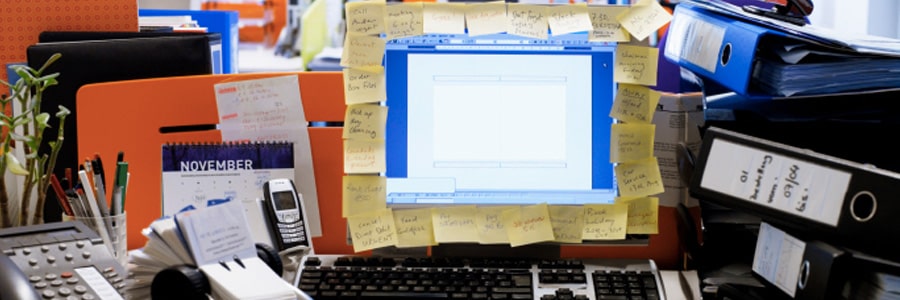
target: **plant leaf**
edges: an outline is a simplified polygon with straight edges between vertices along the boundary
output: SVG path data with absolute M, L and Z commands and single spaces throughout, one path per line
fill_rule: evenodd
M 71 114 L 71 111 L 65 107 L 61 105 L 58 106 L 59 110 L 55 116 L 58 118 Z
M 6 165 L 12 174 L 24 176 L 29 174 L 29 171 L 25 167 L 20 164 L 18 160 L 13 153 L 9 152 L 4 153 Z
M 48 113 L 45 112 L 38 114 L 35 120 L 39 125 L 39 128 L 44 128 L 48 126 L 48 123 L 50 116 Z

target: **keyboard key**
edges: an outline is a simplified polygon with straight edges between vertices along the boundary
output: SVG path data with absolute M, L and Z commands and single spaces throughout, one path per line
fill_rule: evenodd
M 360 294 L 360 297 L 367 298 L 399 299 L 446 299 L 450 297 L 445 293 L 412 293 L 390 292 L 371 292 L 365 291 Z
M 317 299 L 447 299 L 541 299 L 568 300 L 603 299 L 641 299 L 660 300 L 656 270 L 640 271 L 613 269 L 604 269 L 603 264 L 594 265 L 585 261 L 563 259 L 559 260 L 537 261 L 514 259 L 398 258 L 317 255 L 308 257 L 314 262 L 305 263 L 301 271 L 298 288 Z M 544 279 L 562 287 L 551 291 L 547 286 L 543 286 Z M 585 287 L 594 287 L 593 295 L 585 295 Z M 543 269 L 537 268 L 540 262 L 550 267 Z M 566 288 L 565 284 L 576 284 L 571 288 Z

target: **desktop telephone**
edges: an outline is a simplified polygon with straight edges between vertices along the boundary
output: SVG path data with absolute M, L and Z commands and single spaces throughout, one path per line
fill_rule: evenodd
M 122 299 L 128 280 L 126 270 L 114 257 L 97 233 L 79 221 L 70 221 L 0 229 L 0 275 L 0 300 L 15 299 L 27 300 L 34 299 L 64 299 L 73 296 L 83 299 Z

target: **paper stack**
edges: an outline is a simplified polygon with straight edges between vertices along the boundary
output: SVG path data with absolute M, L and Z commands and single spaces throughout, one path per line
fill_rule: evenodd
M 773 50 L 774 54 L 769 57 L 762 58 L 754 72 L 753 76 L 763 91 L 769 94 L 778 96 L 817 95 L 876 89 L 895 88 L 900 85 L 900 58 L 896 57 L 867 55 L 841 52 L 810 44 L 784 44 Z
M 129 261 L 126 267 L 134 276 L 134 283 L 127 294 L 129 299 L 149 299 L 151 286 L 153 278 L 157 273 L 171 266 L 184 265 L 196 265 L 193 259 L 190 255 L 181 235 L 175 223 L 175 219 L 171 217 L 166 217 L 155 221 L 141 232 L 148 238 L 145 247 L 129 251 Z
M 171 266 L 184 265 L 197 266 L 209 280 L 213 299 L 221 300 L 234 299 L 298 299 L 297 290 L 279 276 L 264 262 L 257 256 L 256 247 L 249 230 L 242 205 L 236 201 L 226 201 L 213 206 L 180 212 L 173 217 L 166 217 L 155 221 L 142 232 L 149 239 L 144 247 L 130 252 L 130 258 L 127 268 L 134 276 L 134 283 L 128 293 L 128 299 L 149 299 L 151 286 L 154 276 L 159 272 Z

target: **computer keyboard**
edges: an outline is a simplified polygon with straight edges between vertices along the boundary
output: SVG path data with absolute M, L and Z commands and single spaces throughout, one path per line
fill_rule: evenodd
M 666 300 L 655 263 L 651 260 L 613 259 L 580 259 L 536 260 L 500 258 L 400 258 L 329 255 L 308 255 L 302 260 L 296 286 L 314 299 L 538 299 L 542 300 L 565 299 L 631 299 Z

